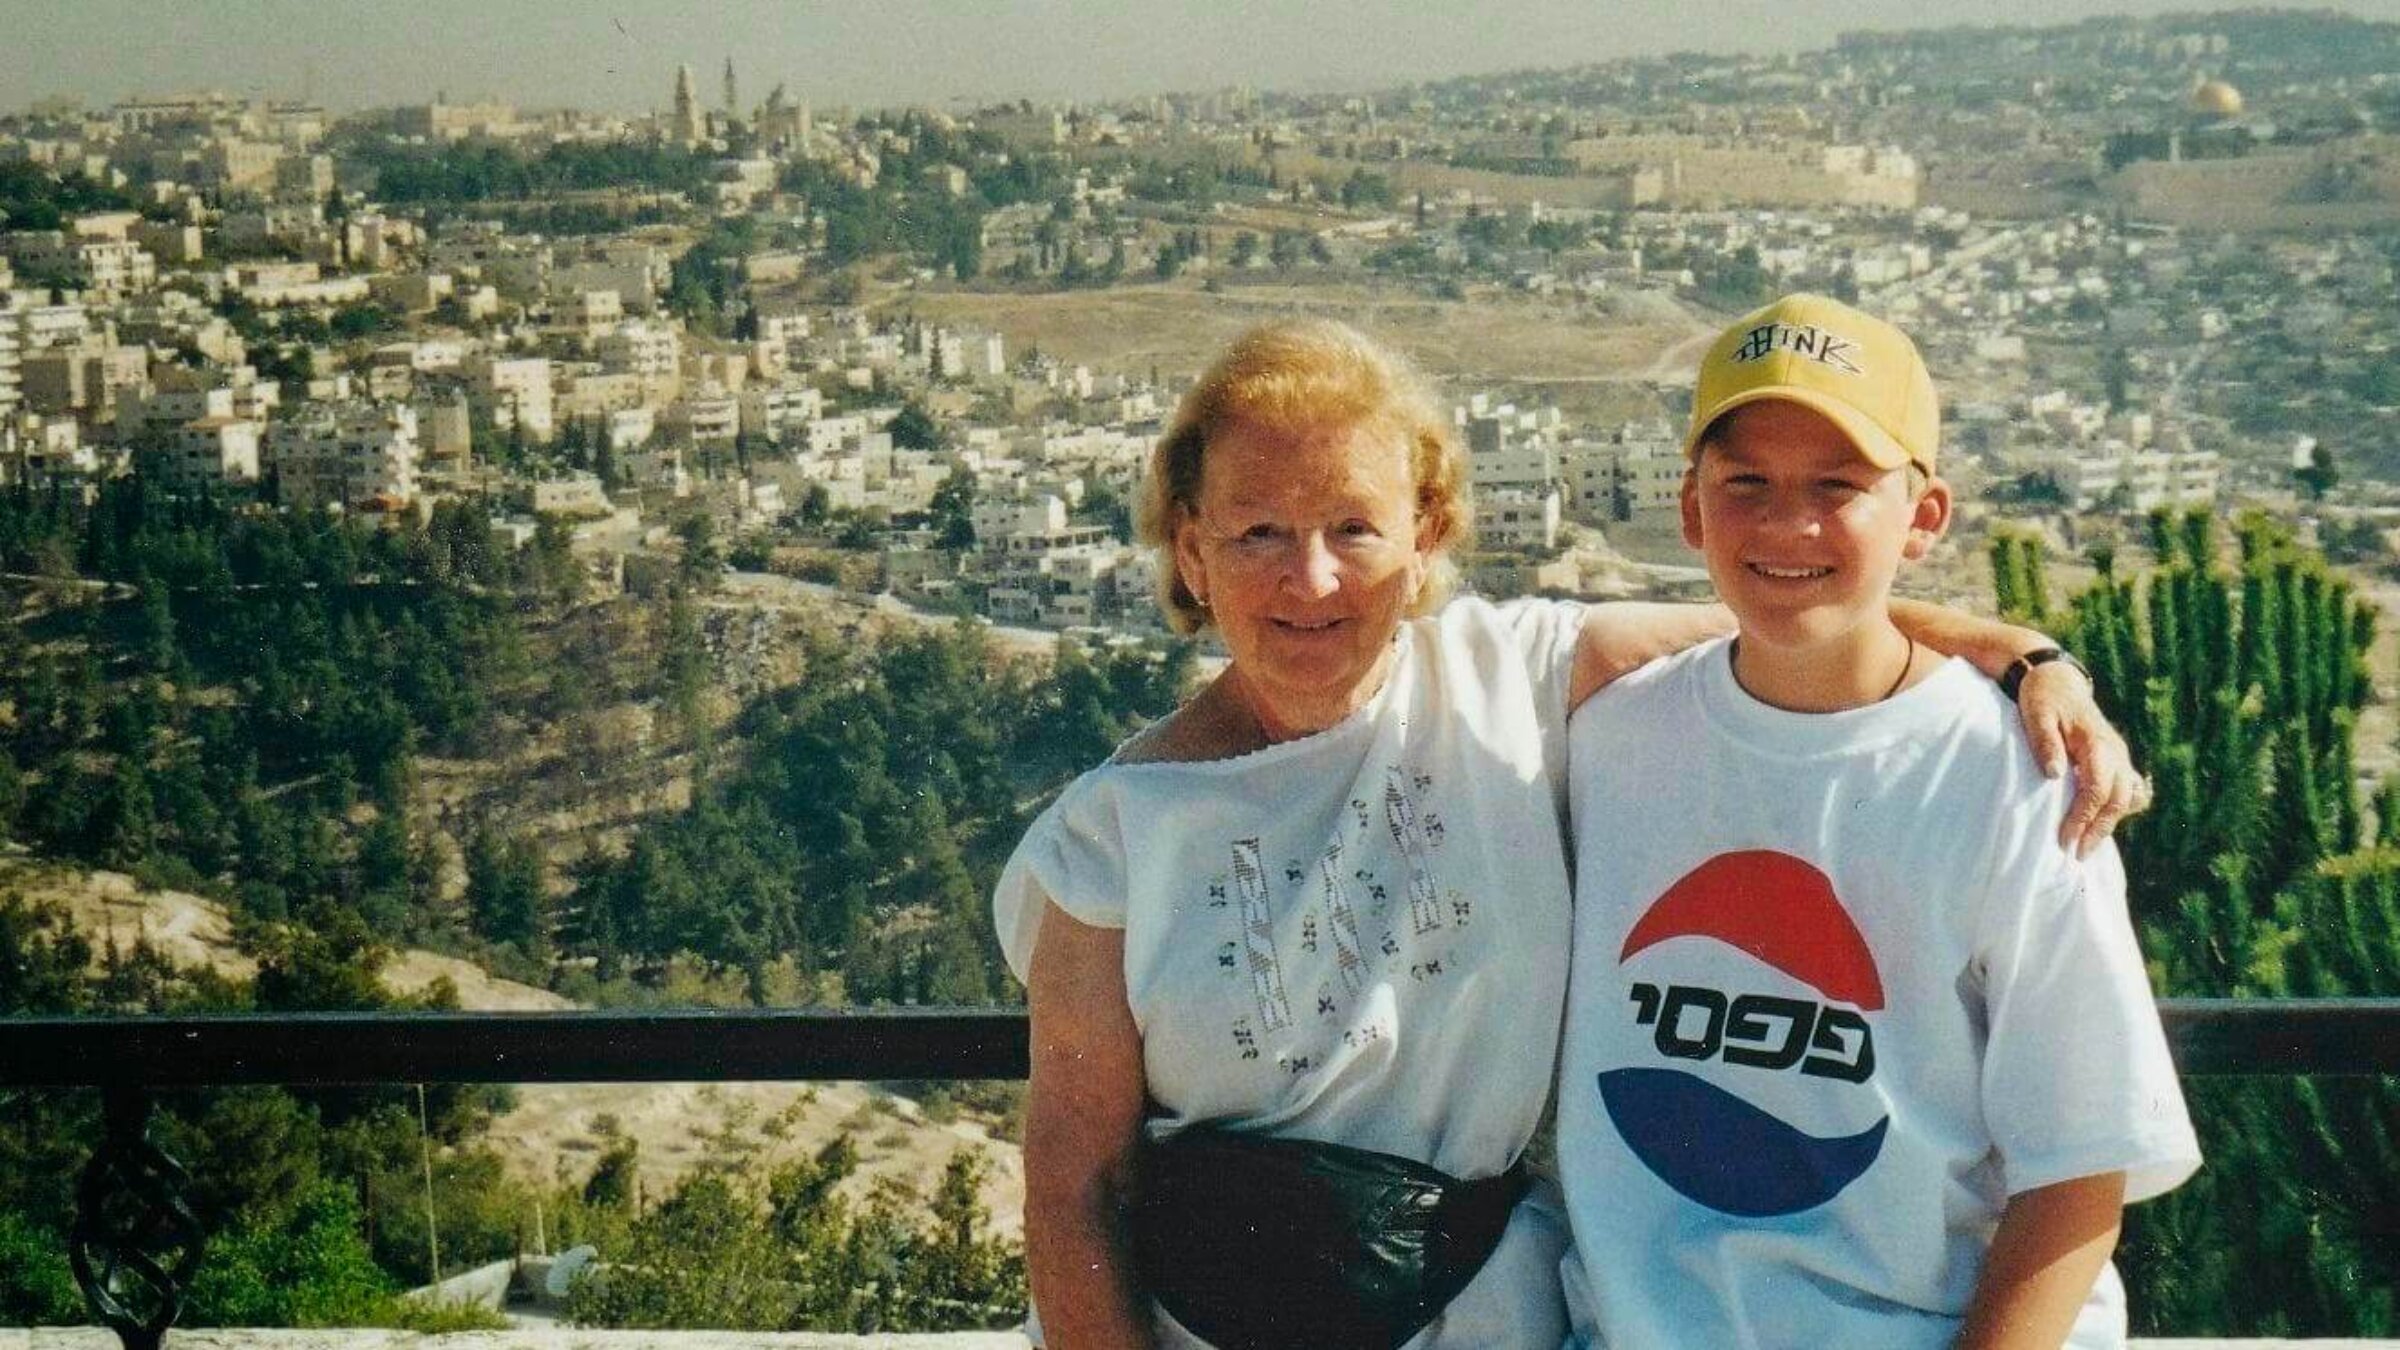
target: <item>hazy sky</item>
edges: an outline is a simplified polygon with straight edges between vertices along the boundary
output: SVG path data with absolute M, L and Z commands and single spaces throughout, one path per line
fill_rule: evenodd
M 1277 89 L 1368 89 L 1423 78 L 1689 49 L 1789 49 L 1825 45 L 1840 31 L 1981 22 L 2048 23 L 2104 12 L 2145 13 L 2233 8 L 2207 0 L 1702 0 L 919 0 L 125 0 L 0 0 L 0 110 L 59 93 L 92 102 L 207 87 L 281 97 L 308 95 L 337 108 L 429 100 L 436 94 L 639 113 L 666 104 L 677 63 L 694 65 L 704 102 L 715 105 L 724 58 L 735 58 L 744 103 L 756 103 L 778 79 L 818 106 L 936 103 L 959 97 L 1075 98 L 1213 88 L 1238 83 Z M 2332 7 L 2369 17 L 2394 18 L 2395 0 L 2331 0 Z

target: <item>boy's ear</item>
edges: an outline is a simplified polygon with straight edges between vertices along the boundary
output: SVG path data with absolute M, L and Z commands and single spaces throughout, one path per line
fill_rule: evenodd
M 1953 499 L 1946 483 L 1937 476 L 1929 476 L 1925 488 L 1915 502 L 1908 537 L 1903 550 L 1903 558 L 1912 562 L 1924 558 L 1945 534 L 1952 515 Z
M 1697 490 L 1697 469 L 1693 468 L 1686 471 L 1679 494 L 1682 537 L 1687 546 L 1695 550 L 1704 548 Z

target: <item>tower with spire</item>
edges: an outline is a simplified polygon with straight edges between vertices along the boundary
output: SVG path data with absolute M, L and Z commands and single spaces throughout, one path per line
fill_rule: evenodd
M 738 98 L 738 87 L 733 59 L 727 55 L 724 64 L 722 85 L 723 113 L 729 122 L 740 118 L 741 110 Z
M 703 140 L 704 129 L 697 98 L 695 79 L 690 64 L 679 65 L 673 96 L 673 104 L 668 130 L 669 141 L 685 149 L 695 148 Z

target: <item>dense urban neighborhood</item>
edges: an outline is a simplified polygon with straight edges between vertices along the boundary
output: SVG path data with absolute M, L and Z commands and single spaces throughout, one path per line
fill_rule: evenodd
M 1224 653 L 1161 620 L 1159 558 L 1134 538 L 1143 472 L 1180 399 L 1230 338 L 1262 320 L 1322 313 L 1388 340 L 1431 377 L 1467 451 L 1475 513 L 1464 577 L 1487 596 L 1706 599 L 1708 580 L 1679 536 L 1683 422 L 1703 345 L 1729 320 L 1786 291 L 1822 291 L 1913 333 L 1942 391 L 1942 461 L 1960 516 L 1911 591 L 2047 629 L 2081 655 L 2159 798 L 2121 831 L 2137 927 L 2159 993 L 2217 999 L 2400 995 L 2400 667 L 2384 617 L 2400 578 L 2400 25 L 2316 11 L 2246 11 L 1860 34 L 1796 54 L 1670 54 L 1326 93 L 1227 88 L 1098 101 L 835 107 L 741 52 L 650 50 L 623 65 L 624 109 L 565 109 L 505 91 L 362 108 L 286 90 L 45 99 L 0 118 L 0 1014 L 1001 1006 L 1022 1001 L 989 919 L 1000 864 L 1060 786 L 1176 706 Z M 425 1293 L 471 1265 L 577 1250 L 613 1271 L 509 1315 L 601 1326 L 893 1331 L 1015 1326 L 1024 1316 L 1020 1084 L 212 1088 L 160 1106 L 157 1137 L 188 1165 L 210 1256 L 191 1281 L 185 1325 L 497 1326 Z M 2400 1084 L 2368 1077 L 2195 1083 L 2208 1169 L 2174 1197 L 2132 1211 L 2120 1259 L 2145 1334 L 2400 1335 Z M 88 1322 L 67 1244 L 103 1110 L 92 1093 L 0 1093 L 0 1326 Z
M 448 101 L 362 113 L 210 94 L 35 108 L 1 119 L 0 481 L 87 493 L 115 475 L 291 510 L 423 519 L 437 501 L 476 501 L 507 548 L 557 521 L 599 585 L 635 585 L 696 516 L 743 562 L 796 569 L 1015 625 L 1144 627 L 1150 566 L 1127 546 L 1124 501 L 1190 367 L 1077 359 L 1010 338 L 1007 322 L 928 318 L 943 292 L 1025 298 L 1071 289 L 1309 302 L 1322 290 L 1489 297 L 1553 326 L 1675 331 L 1779 290 L 1812 288 L 1859 300 L 1918 330 L 1951 397 L 1952 439 L 1992 504 L 2063 516 L 2317 496 L 2348 472 L 2345 507 L 2374 508 L 2399 468 L 2400 381 L 2387 322 L 2400 203 L 2400 106 L 2386 30 L 2329 18 L 2242 16 L 2212 25 L 2106 21 L 2041 33 L 1871 37 L 1800 57 L 1649 61 L 1322 99 L 1232 91 L 1101 106 L 820 113 L 781 86 L 748 102 L 734 60 L 709 98 L 686 65 L 662 113 L 643 119 Z M 1613 526 L 1670 508 L 1680 475 L 1673 423 L 1691 352 L 1668 343 L 1580 374 L 1632 389 L 1608 409 L 1504 370 L 1447 371 L 1472 453 L 1488 588 L 1607 589 L 1588 561 Z M 2275 88 L 2272 111 L 2250 108 L 2224 70 Z

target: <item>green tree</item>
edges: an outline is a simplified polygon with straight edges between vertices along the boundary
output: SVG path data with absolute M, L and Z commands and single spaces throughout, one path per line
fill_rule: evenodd
M 768 1186 L 768 1225 L 788 1251 L 799 1322 L 818 1327 L 845 1327 L 857 1322 L 869 1275 L 850 1259 L 855 1253 L 846 1240 L 853 1222 L 852 1205 L 837 1189 L 855 1173 L 859 1155 L 849 1133 L 833 1137 L 813 1157 L 790 1162 L 773 1173 Z
M 470 919 L 478 936 L 489 942 L 514 946 L 519 952 L 533 957 L 546 953 L 548 942 L 542 861 L 539 849 L 531 840 L 506 836 L 486 824 L 472 835 L 465 851 L 466 897 Z
M 0 1319 L 16 1326 L 53 1326 L 82 1324 L 90 1318 L 83 1298 L 73 1280 L 64 1233 L 37 1224 L 27 1215 L 0 1207 Z
M 895 448 L 925 451 L 938 450 L 946 444 L 947 438 L 939 422 L 919 403 L 911 399 L 903 405 L 888 427 Z
M 984 893 L 966 868 L 958 840 L 938 799 L 929 795 L 919 798 L 910 829 L 917 853 L 902 888 L 932 920 L 918 955 L 913 1002 L 930 1005 L 976 1005 L 991 1001 L 990 960 L 981 936 L 989 930 L 981 918 L 985 908 Z
M 811 481 L 802 492 L 796 510 L 800 523 L 805 526 L 823 525 L 831 513 L 831 494 L 823 483 Z
M 712 665 L 700 627 L 698 610 L 679 590 L 670 599 L 661 629 L 658 664 L 661 702 L 686 737 L 697 737 L 705 730 L 704 701 Z
M 974 548 L 976 542 L 973 513 L 977 492 L 977 482 L 974 472 L 959 464 L 937 486 L 929 501 L 928 510 L 935 526 L 939 547 L 956 551 Z
M 864 645 L 822 627 L 801 630 L 798 659 L 807 676 L 744 710 L 742 758 L 680 813 L 645 824 L 621 858 L 599 859 L 579 870 L 572 899 L 562 907 L 561 940 L 569 952 L 592 957 L 611 975 L 628 962 L 639 977 L 681 953 L 753 978 L 753 998 L 764 996 L 758 976 L 779 955 L 841 979 L 851 1002 L 988 1000 L 1007 985 L 982 912 L 983 900 L 1023 825 L 1022 808 L 1103 754 L 1136 724 L 1175 707 L 1192 662 L 1192 648 L 1062 649 L 1055 672 L 1039 673 L 992 650 L 979 625 L 963 624 L 939 631 L 891 635 Z
M 334 312 L 329 323 L 329 335 L 337 341 L 357 341 L 396 330 L 400 324 L 389 311 L 374 303 L 361 303 L 342 307 Z
M 20 1326 L 82 1319 L 83 1304 L 66 1272 L 64 1235 L 73 1209 L 72 1187 L 97 1132 L 98 1112 L 88 1098 L 65 1094 L 16 1094 L 0 1127 L 0 1319 Z M 94 957 L 91 945 L 73 929 L 64 907 L 52 902 L 29 902 L 12 890 L 0 889 L 0 1016 L 72 1014 L 90 1010 L 94 995 L 87 973 Z
M 1105 525 L 1118 540 L 1130 540 L 1132 536 L 1132 509 L 1121 487 L 1107 479 L 1095 478 L 1088 481 L 1085 492 L 1074 513 L 1074 518 L 1081 522 Z
M 582 1191 L 583 1202 L 593 1207 L 618 1210 L 630 1214 L 635 1206 L 639 1183 L 638 1140 L 620 1136 L 602 1153 Z
M 618 456 L 614 436 L 603 426 L 591 434 L 591 469 L 605 491 L 614 491 L 626 486 L 626 475 Z
M 979 1194 L 990 1165 L 981 1150 L 963 1149 L 952 1154 L 928 1206 L 933 1221 L 912 1263 L 907 1287 L 920 1293 L 928 1306 L 928 1327 L 955 1325 L 961 1321 L 979 1325 L 1006 1324 L 1027 1301 L 1027 1282 L 1021 1250 L 988 1231 L 989 1216 Z
M 20 813 L 25 803 L 26 791 L 23 775 L 14 757 L 5 745 L 0 745 L 0 842 L 13 838 Z
M 394 1280 L 374 1263 L 365 1240 L 358 1205 L 347 1186 L 329 1181 L 316 1186 L 281 1222 L 243 1221 L 216 1235 L 206 1249 L 192 1285 L 185 1321 L 194 1326 L 243 1326 L 346 1327 L 372 1323 L 384 1315 L 394 1292 Z
M 2123 346 L 2112 344 L 2102 350 L 2099 369 L 2105 402 L 2111 411 L 2122 411 L 2130 406 L 2132 384 L 2135 373 L 2130 353 Z
M 90 943 L 75 932 L 64 909 L 55 904 L 30 902 L 13 890 L 0 891 L 0 1015 L 69 1013 L 81 1010 L 88 996 L 84 975 L 93 958 Z
M 2311 447 L 2308 464 L 2293 471 L 2293 478 L 2312 501 L 2321 501 L 2338 485 L 2340 478 L 2333 451 L 2321 441 Z
M 712 591 L 718 586 L 725 561 L 724 547 L 718 533 L 714 517 L 703 509 L 684 516 L 673 528 L 681 546 L 677 575 L 684 585 L 703 591 Z
M 95 815 L 88 827 L 96 856 L 108 865 L 128 869 L 137 868 L 150 859 L 157 844 L 158 826 L 148 775 L 136 759 L 120 759 L 110 776 Z
M 703 1171 L 692 1175 L 665 1201 L 634 1223 L 627 1251 L 603 1273 L 579 1282 L 570 1293 L 569 1314 L 578 1323 L 596 1326 L 657 1329 L 695 1327 L 775 1331 L 790 1325 L 796 1299 L 786 1274 L 786 1255 L 767 1225 L 761 1207 L 724 1175 Z
M 1061 258 L 1056 275 L 1059 286 L 1063 288 L 1073 288 L 1089 284 L 1094 278 L 1093 268 L 1086 260 L 1079 244 L 1071 240 L 1062 245 Z
M 258 1011 L 372 1011 L 389 1005 L 378 976 L 390 956 L 390 947 L 377 939 L 354 912 L 320 902 L 308 907 L 304 923 L 279 924 L 256 931 L 248 946 L 258 965 L 252 996 Z
M 2045 630 L 2052 625 L 2052 609 L 2042 557 L 2043 546 L 2039 536 L 2011 530 L 1995 530 L 1991 539 L 1990 554 L 1998 612 L 2005 620 Z
M 140 608 L 132 646 L 145 667 L 155 674 L 166 675 L 174 671 L 181 660 L 174 621 L 165 587 L 153 578 L 141 586 Z
M 2153 569 L 2126 575 L 2112 552 L 2098 552 L 2099 580 L 2073 600 L 2059 631 L 2090 662 L 2100 700 L 2156 784 L 2156 805 L 2121 829 L 2130 906 L 2164 994 L 2227 996 L 2391 996 L 2400 990 L 2400 852 L 2367 837 L 2356 789 L 2355 720 L 2368 691 L 2363 655 L 2374 633 L 2373 611 L 2282 527 L 2252 516 L 2237 523 L 2230 567 L 2208 514 L 2152 517 Z M 2389 1259 L 2400 1220 L 2400 1088 L 2390 1079 L 2345 1081 L 2223 1079 L 2189 1085 L 2208 1165 L 2186 1188 L 2130 1211 L 2121 1259 L 2142 1326 L 2274 1335 L 2391 1334 L 2400 1275 Z M 2044 589 L 2038 547 L 2018 539 L 1993 564 L 2021 614 Z M 2400 804 L 2400 788 L 2387 784 L 2382 800 Z
M 1339 199 L 1346 209 L 1370 208 L 1389 209 L 1395 204 L 1395 194 L 1388 178 L 1362 168 L 1354 168 L 1339 190 Z

